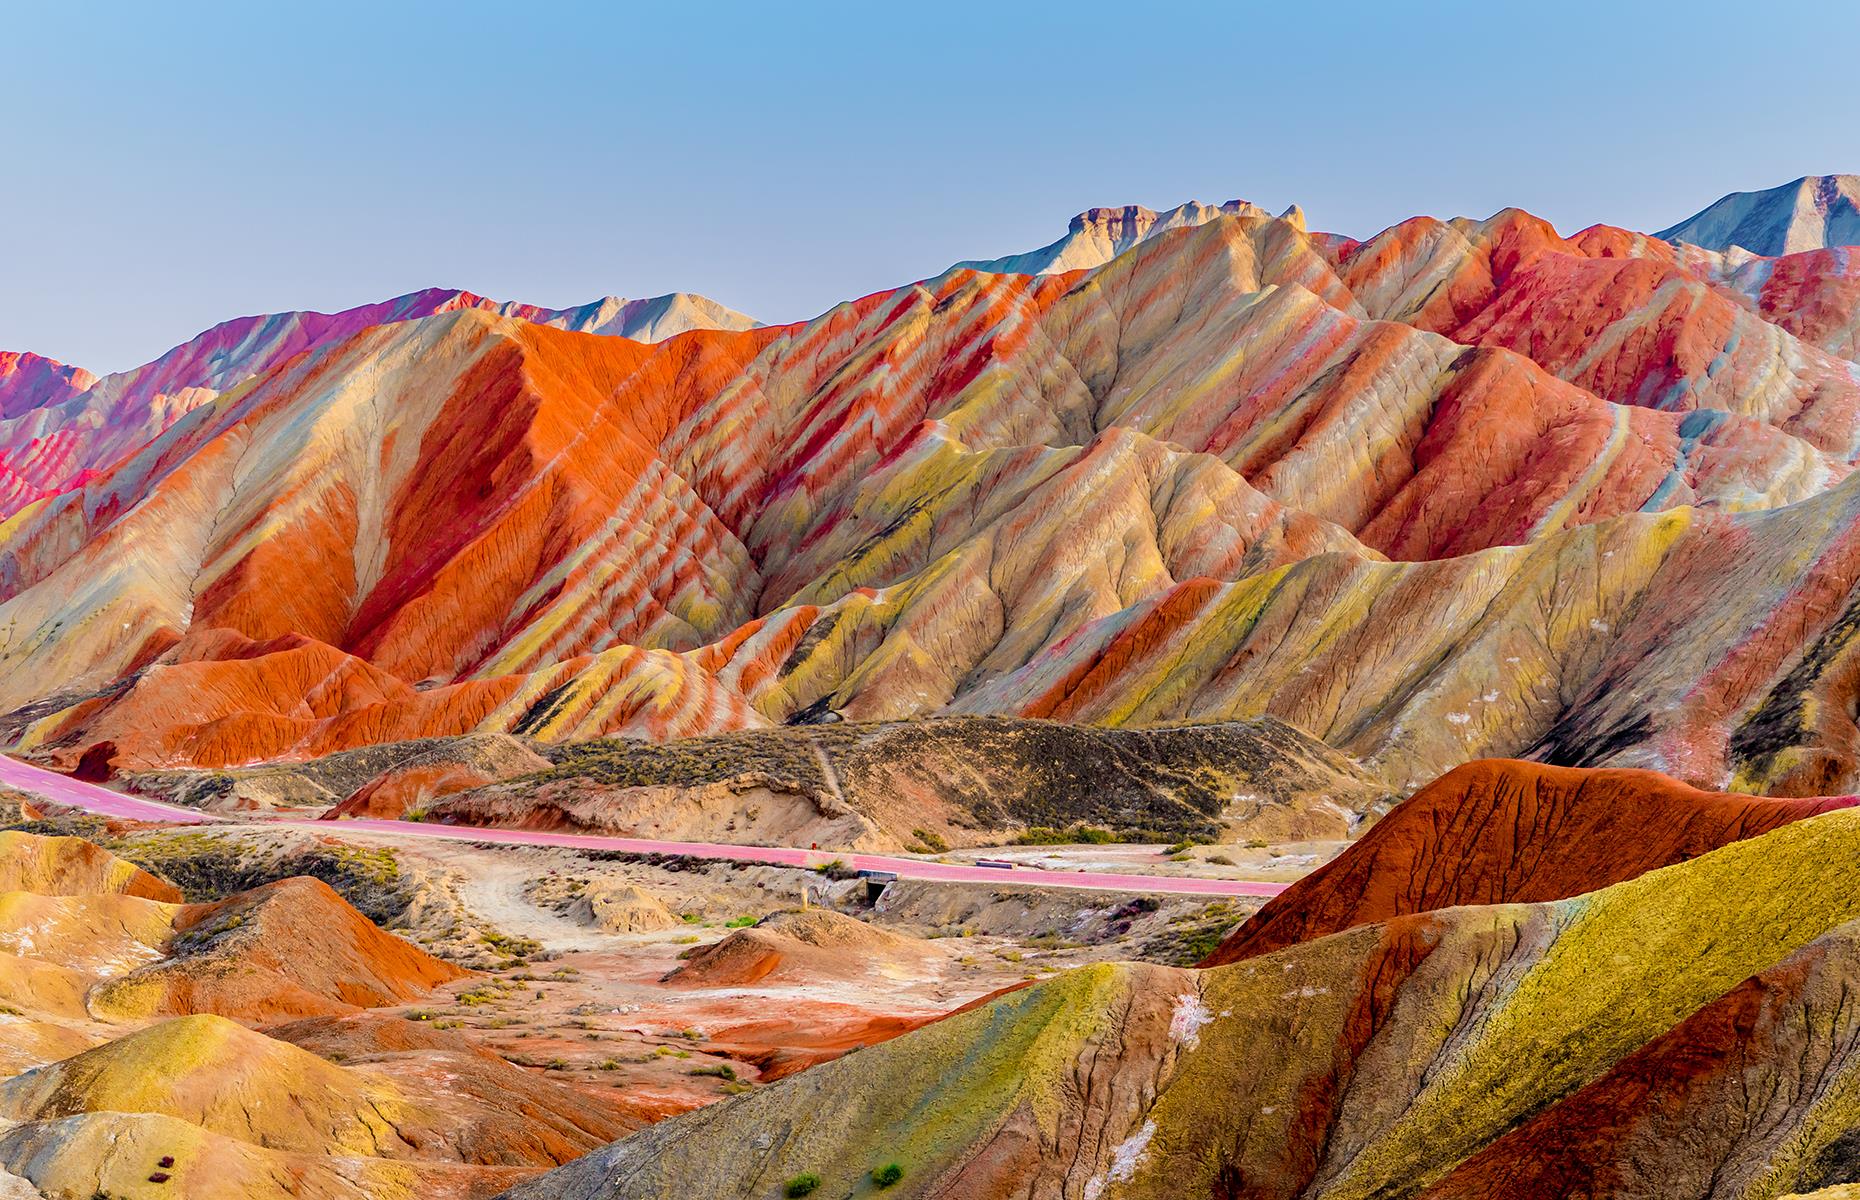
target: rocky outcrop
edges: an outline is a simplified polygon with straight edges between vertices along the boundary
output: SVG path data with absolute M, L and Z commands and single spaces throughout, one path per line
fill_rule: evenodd
M 96 377 L 86 370 L 27 352 L 0 351 L 0 419 L 13 419 L 33 410 L 57 405 L 83 392 L 96 383 Z
M 1238 198 L 1215 206 L 1192 201 L 1161 213 L 1139 205 L 1092 208 L 1072 217 L 1065 236 L 1039 249 L 995 259 L 964 261 L 951 269 L 1000 273 L 1038 275 L 1091 269 L 1101 266 L 1155 233 L 1201 225 L 1224 215 L 1269 216 L 1267 210 Z

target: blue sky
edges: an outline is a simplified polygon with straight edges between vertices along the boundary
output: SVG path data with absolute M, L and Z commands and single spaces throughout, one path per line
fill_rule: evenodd
M 1285 4 L 753 4 L 667 5 L 636 12 L 617 4 L 5 4 L 7 42 L 0 97 L 11 166 L 0 193 L 0 348 L 33 350 L 103 371 L 137 364 L 222 318 L 289 308 L 340 308 L 435 284 L 559 307 L 603 295 L 696 290 L 767 320 L 803 319 L 843 299 L 934 273 L 955 260 L 1025 250 L 1052 240 L 1083 206 L 1247 198 L 1275 209 L 1301 202 L 1316 227 L 1364 236 L 1413 213 L 1485 215 L 1518 204 L 1570 231 L 1599 220 L 1649 230 L 1679 220 L 1725 192 L 1772 186 L 1803 174 L 1860 171 L 1860 103 L 1851 68 L 1860 10 L 1854 3 Z

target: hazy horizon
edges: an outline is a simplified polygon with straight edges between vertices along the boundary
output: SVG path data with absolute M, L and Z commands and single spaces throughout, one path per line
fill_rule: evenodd
M 1275 211 L 1297 202 L 1313 227 L 1362 237 L 1415 214 L 1484 216 L 1509 205 L 1528 209 L 1568 232 L 1600 221 L 1654 231 L 1727 194 L 1860 167 L 1843 56 L 1860 29 L 1860 11 L 1831 3 L 1791 6 L 1802 44 L 1737 45 L 1734 5 L 1560 6 L 1556 20 L 1464 4 L 1323 7 L 1325 22 L 1278 9 L 1132 22 L 1127 7 L 1076 3 L 1049 14 L 958 4 L 927 16 L 836 5 L 679 21 L 677 14 L 560 6 L 547 14 L 457 5 L 248 12 L 235 6 L 12 13 L 16 50 L 0 94 L 12 113 L 17 180 L 0 201 L 10 285 L 0 297 L 0 349 L 30 350 L 102 373 L 134 366 L 226 318 L 291 309 L 336 310 L 435 285 L 559 308 L 604 296 L 694 291 L 768 322 L 805 319 L 842 300 L 932 274 L 959 260 L 1027 251 L 1061 236 L 1068 217 L 1086 207 L 1247 199 Z

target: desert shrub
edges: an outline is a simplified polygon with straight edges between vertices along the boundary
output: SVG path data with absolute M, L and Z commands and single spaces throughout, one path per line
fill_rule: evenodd
M 1230 902 L 1214 902 L 1195 912 L 1188 913 L 1171 920 L 1169 930 L 1144 945 L 1138 954 L 1142 959 L 1171 965 L 1188 966 L 1200 962 L 1210 955 L 1243 920 L 1244 914 Z
M 822 1185 L 821 1176 L 812 1172 L 806 1172 L 790 1178 L 784 1185 L 783 1195 L 791 1199 L 810 1195 Z
M 542 949 L 541 942 L 519 935 L 510 935 L 494 929 L 488 929 L 480 931 L 480 938 L 484 943 L 500 953 L 516 958 L 528 958 L 537 955 Z
M 871 1178 L 874 1185 L 880 1188 L 888 1188 L 902 1180 L 904 1172 L 902 1168 L 897 1162 L 891 1162 L 876 1168 L 871 1172 Z
M 1117 839 L 1111 830 L 1083 825 L 1076 825 L 1064 829 L 1041 826 L 1030 827 L 1014 839 L 1017 844 L 1028 845 L 1098 844 L 1109 844 Z
M 330 846 L 278 855 L 260 853 L 232 838 L 207 833 L 175 832 L 133 839 L 93 838 L 115 853 L 178 886 L 188 902 L 211 902 L 291 876 L 310 876 L 323 881 L 377 925 L 391 926 L 408 911 L 415 897 L 415 884 L 402 875 L 396 853 L 391 849 Z
M 938 853 L 946 853 L 950 848 L 947 840 L 940 835 L 933 831 L 922 829 L 913 829 L 913 836 L 931 852 Z

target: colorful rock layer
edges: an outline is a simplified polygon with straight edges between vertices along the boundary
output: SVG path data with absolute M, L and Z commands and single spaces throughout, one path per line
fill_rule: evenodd
M 587 1092 L 522 1069 L 454 1034 L 369 1009 L 403 1004 L 467 973 L 376 927 L 318 879 L 288 878 L 211 903 L 185 904 L 174 886 L 84 840 L 6 831 L 0 840 L 0 1190 L 9 1195 L 83 1196 L 182 1195 L 191 1197 L 452 1200 L 483 1197 L 621 1135 L 636 1124 Z
M 1536 763 L 1496 760 L 1471 763 L 1441 777 L 1410 797 L 1339 857 L 1300 880 L 1253 915 L 1202 965 L 1219 967 L 1359 926 L 1466 904 L 1503 904 L 1566 899 L 1697 857 L 1717 848 L 1823 812 L 1860 805 L 1860 797 L 1776 799 L 1697 791 L 1654 772 L 1547 767 Z
M 218 325 L 142 367 L 98 379 L 87 372 L 34 356 L 0 353 L 0 517 L 7 517 L 31 501 L 76 487 L 150 442 L 191 411 L 227 390 L 308 350 L 345 339 L 368 327 L 470 308 L 485 310 L 553 327 L 654 342 L 690 329 L 748 329 L 756 322 L 701 296 L 677 294 L 632 301 L 611 297 L 562 311 L 494 301 L 461 290 L 427 290 L 335 313 L 295 312 L 240 318 Z
M 1847 650 L 1860 565 L 1860 366 L 1852 360 L 1860 275 L 1843 250 L 1771 260 L 1711 253 L 1600 226 L 1569 239 L 1515 209 L 1483 221 L 1414 219 L 1363 242 L 1308 233 L 1300 220 L 1206 210 L 1092 270 L 1033 276 L 965 271 L 845 304 L 801 326 L 687 333 L 653 344 L 566 331 L 474 307 L 341 331 L 278 333 L 250 378 L 207 377 L 208 398 L 82 486 L 29 503 L 0 528 L 0 703 L 20 747 L 99 768 L 246 763 L 423 736 L 505 731 L 560 741 L 621 733 L 660 739 L 793 722 L 992 712 L 1108 725 L 1276 716 L 1359 758 L 1403 791 L 1473 757 L 1657 767 L 1700 787 L 1819 796 L 1860 785 L 1860 679 Z
M 1860 913 L 1860 808 L 1815 815 L 1569 900 L 1446 907 L 1350 929 L 1202 972 L 1130 963 L 1085 967 L 744 1096 L 652 1127 L 508 1193 L 510 1200 L 643 1200 L 650 1197 L 767 1197 L 801 1174 L 819 1175 L 822 1195 L 862 1195 L 873 1169 L 896 1162 L 904 1196 L 1366 1200 L 1414 1197 L 1774 1197 L 1854 1180 L 1853 1131 L 1860 1126 L 1860 1014 L 1851 998 Z

